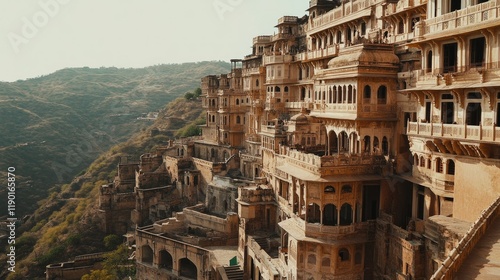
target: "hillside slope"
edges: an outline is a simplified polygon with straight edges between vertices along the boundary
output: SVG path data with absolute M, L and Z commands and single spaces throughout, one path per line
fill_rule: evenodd
M 5 185 L 6 171 L 7 167 L 15 167 L 18 187 L 17 191 L 18 201 L 17 214 L 18 218 L 30 213 L 35 209 L 39 200 L 47 196 L 47 190 L 55 184 L 61 184 L 68 182 L 111 146 L 126 140 L 134 133 L 150 125 L 152 121 L 136 119 L 146 113 L 159 110 L 168 102 L 198 87 L 202 76 L 228 71 L 229 64 L 224 62 L 201 62 L 180 64 L 162 65 L 139 69 L 102 68 L 98 69 L 83 68 L 65 69 L 43 77 L 10 83 L 0 83 L 0 134 L 0 184 Z M 0 217 L 6 215 L 6 208 L 0 208 Z M 5 197 L 5 188 L 1 188 L 0 197 Z
M 99 187 L 113 179 L 116 172 L 117 165 L 121 157 L 128 157 L 132 160 L 138 160 L 141 154 L 149 152 L 160 146 L 165 145 L 175 131 L 167 120 L 175 119 L 175 126 L 188 126 L 202 114 L 201 100 L 187 100 L 181 97 L 168 104 L 165 109 L 161 111 L 156 121 L 147 128 L 133 135 L 128 141 L 114 146 L 104 153 L 89 166 L 84 174 L 75 178 L 71 183 L 53 189 L 49 198 L 40 203 L 39 207 L 32 216 L 23 226 L 22 230 L 26 231 L 16 242 L 17 265 L 15 274 L 9 274 L 7 279 L 45 279 L 43 275 L 46 264 L 68 260 L 77 255 L 101 251 L 103 247 L 103 233 L 98 229 L 96 215 L 98 207 L 98 193 Z M 151 129 L 160 128 L 160 135 L 151 136 Z M 5 264 L 4 254 L 0 254 L 0 263 Z M 0 274 L 0 278 L 7 276 Z

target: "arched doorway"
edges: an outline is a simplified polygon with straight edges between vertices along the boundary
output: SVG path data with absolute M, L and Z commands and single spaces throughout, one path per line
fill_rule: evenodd
M 197 279 L 197 268 L 195 264 L 188 259 L 186 258 L 184 258 L 180 260 L 179 263 L 180 269 L 179 267 L 180 276 L 195 279 Z
M 152 265 L 153 261 L 153 251 L 149 245 L 143 245 L 141 248 L 141 262 L 147 264 Z
M 173 268 L 173 259 L 171 255 L 168 251 L 164 250 L 161 250 L 159 256 L 159 267 L 162 268 L 169 270 L 172 270 Z
M 323 224 L 325 225 L 332 226 L 337 225 L 337 210 L 335 205 L 331 204 L 327 204 L 324 208 L 323 215 Z
M 329 147 L 328 155 L 331 155 L 335 153 L 338 153 L 338 139 L 336 134 L 334 131 L 330 131 L 328 134 L 329 143 L 328 147 Z

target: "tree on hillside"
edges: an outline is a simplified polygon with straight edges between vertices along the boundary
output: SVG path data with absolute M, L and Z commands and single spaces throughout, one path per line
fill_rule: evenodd
M 202 92 L 201 88 L 198 87 L 194 92 L 195 96 L 198 97 L 202 95 Z

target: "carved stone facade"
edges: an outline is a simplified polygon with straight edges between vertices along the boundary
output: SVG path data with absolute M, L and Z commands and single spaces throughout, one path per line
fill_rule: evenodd
M 278 20 L 278 34 L 253 38 L 253 53 L 240 60 L 233 60 L 231 73 L 202 78 L 202 105 L 207 111 L 202 137 L 174 143 L 152 155 L 144 155 L 138 165 L 120 165 L 116 183 L 102 188 L 101 207 L 107 230 L 117 230 L 113 213 L 122 218 L 130 210 L 133 225 L 141 226 L 136 230 L 138 279 L 150 279 L 155 275 L 202 279 L 429 279 L 454 249 L 469 227 L 500 194 L 500 135 L 499 20 L 500 2 L 421 0 L 406 1 L 366 0 L 343 1 L 309 0 L 308 16 L 284 16 Z M 237 258 L 240 278 L 229 278 L 226 255 Z M 137 204 L 112 207 L 132 191 Z

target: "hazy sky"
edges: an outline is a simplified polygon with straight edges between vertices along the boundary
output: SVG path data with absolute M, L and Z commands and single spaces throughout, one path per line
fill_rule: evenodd
M 44 75 L 66 67 L 111 67 L 141 67 L 166 63 L 176 63 L 239 58 L 251 53 L 252 38 L 259 35 L 273 35 L 277 30 L 275 26 L 279 17 L 289 15 L 303 16 L 308 6 L 308 0 L 193 0 L 189 1 L 157 0 L 0 0 L 0 81 L 11 81 Z

